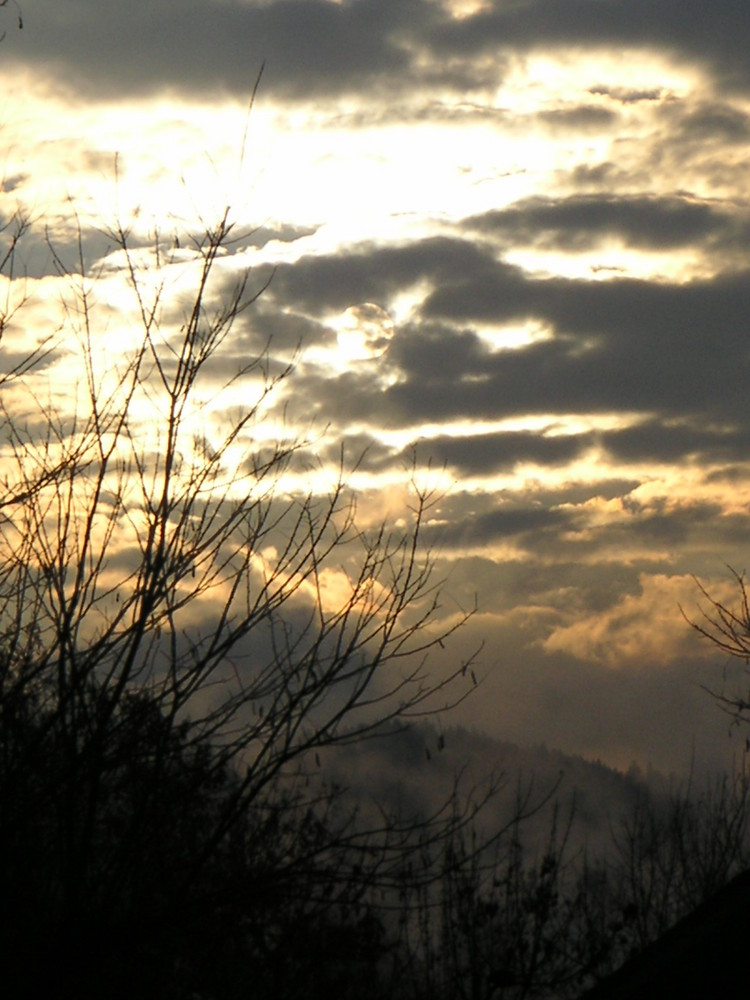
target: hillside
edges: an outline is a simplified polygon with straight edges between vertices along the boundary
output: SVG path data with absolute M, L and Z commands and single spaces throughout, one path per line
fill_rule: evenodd
M 655 772 L 645 776 L 634 769 L 626 775 L 603 764 L 542 746 L 523 747 L 458 727 L 440 731 L 429 723 L 395 729 L 387 737 L 367 740 L 323 759 L 324 779 L 343 785 L 364 810 L 368 803 L 412 815 L 433 812 L 448 799 L 455 784 L 461 801 L 471 796 L 478 801 L 493 780 L 498 789 L 478 812 L 477 822 L 483 834 L 491 835 L 511 823 L 520 802 L 529 817 L 522 825 L 522 841 L 531 852 L 543 847 L 549 836 L 553 813 L 557 809 L 559 834 L 569 829 L 569 848 L 596 856 L 611 843 L 611 830 L 632 812 L 637 799 L 649 791 L 658 798 L 666 793 L 670 781 Z

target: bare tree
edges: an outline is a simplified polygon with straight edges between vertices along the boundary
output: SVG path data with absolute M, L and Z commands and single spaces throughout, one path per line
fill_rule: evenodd
M 726 601 L 714 598 L 700 582 L 695 580 L 701 595 L 707 604 L 701 608 L 699 617 L 691 617 L 682 609 L 683 617 L 701 637 L 708 640 L 717 650 L 733 659 L 746 663 L 750 662 L 750 604 L 745 575 L 729 567 L 735 585 L 736 601 L 733 605 Z M 725 693 L 713 687 L 708 690 L 723 709 L 739 722 L 746 721 L 750 705 L 750 695 L 740 692 Z
M 218 858 L 253 856 L 268 895 L 297 883 L 297 892 L 329 908 L 343 885 L 353 900 L 352 872 L 361 872 L 363 886 L 385 885 L 402 869 L 404 853 L 449 835 L 466 817 L 450 810 L 420 824 L 383 815 L 381 823 L 364 831 L 336 812 L 336 793 L 317 780 L 322 750 L 382 733 L 389 723 L 439 711 L 461 700 L 472 686 L 469 659 L 442 677 L 431 673 L 425 658 L 459 628 L 473 609 L 440 623 L 440 589 L 432 553 L 422 547 L 422 529 L 435 497 L 413 477 L 410 509 L 399 512 L 404 527 L 361 526 L 343 457 L 325 496 L 305 485 L 304 441 L 281 428 L 275 440 L 263 431 L 270 401 L 293 377 L 293 364 L 276 361 L 269 346 L 217 384 L 230 336 L 271 279 L 227 267 L 237 235 L 227 213 L 181 249 L 167 248 L 158 233 L 145 248 L 119 223 L 111 230 L 112 252 L 98 270 L 88 268 L 81 249 L 77 268 L 69 271 L 53 248 L 53 260 L 68 289 L 54 344 L 16 367 L 3 399 L 4 434 L 0 450 L 0 802 L 0 850 L 3 886 L 43 909 L 56 928 L 88 926 L 135 892 L 133 870 L 154 852 L 145 846 L 170 797 L 176 810 L 191 810 L 177 772 L 192 776 L 197 816 L 179 827 L 159 819 L 161 833 L 178 844 L 179 865 L 153 855 L 173 917 L 192 885 L 206 886 Z M 109 312 L 96 298 L 115 267 L 128 278 L 130 305 Z M 24 825 L 35 851 L 48 855 L 34 878 L 17 878 Z M 73 380 L 64 386 L 43 367 L 54 360 Z M 18 329 L 22 314 L 6 305 L 5 322 Z M 15 260 L 23 231 L 17 231 L 5 263 Z M 2 913 L 6 930 L 15 917 Z
M 0 8 L 7 7 L 11 4 L 16 14 L 16 26 L 17 30 L 23 30 L 23 19 L 21 9 L 16 0 L 0 0 Z M 0 42 L 5 38 L 6 32 L 2 31 L 0 34 Z

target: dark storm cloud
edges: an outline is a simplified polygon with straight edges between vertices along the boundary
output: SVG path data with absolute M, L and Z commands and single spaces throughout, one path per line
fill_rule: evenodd
M 568 587 L 570 583 L 557 577 L 559 566 L 579 565 L 582 580 L 586 579 L 588 563 L 614 562 L 628 555 L 631 567 L 654 572 L 659 570 L 658 552 L 676 552 L 676 547 L 693 542 L 718 547 L 734 537 L 734 525 L 724 525 L 721 506 L 700 500 L 672 502 L 669 497 L 656 497 L 646 502 L 626 494 L 619 509 L 603 519 L 598 504 L 590 508 L 568 502 L 565 489 L 561 488 L 555 497 L 491 494 L 483 501 L 463 499 L 445 507 L 441 521 L 430 529 L 431 540 L 444 547 L 461 549 L 467 546 L 490 546 L 509 541 L 530 557 L 545 591 Z M 676 553 L 661 561 L 661 571 L 676 571 Z M 619 584 L 612 590 L 613 598 L 623 593 Z M 681 571 L 691 572 L 688 564 Z
M 624 105 L 661 101 L 668 96 L 662 88 L 634 89 L 599 85 L 589 88 L 591 95 L 606 97 Z
M 423 450 L 428 451 L 434 463 L 446 465 L 460 475 L 491 475 L 498 472 L 511 470 L 519 463 L 532 462 L 546 467 L 564 466 L 584 453 L 593 441 L 589 434 L 544 436 L 540 433 L 530 432 L 491 433 L 458 437 L 438 436 L 423 442 Z
M 585 135 L 589 131 L 599 132 L 603 129 L 615 124 L 618 120 L 617 114 L 611 110 L 597 106 L 591 106 L 581 105 L 581 106 L 543 111 L 536 116 L 537 120 L 550 127 L 552 131 L 558 131 L 563 129 L 574 130 L 579 134 Z
M 615 606 L 625 595 L 637 595 L 639 591 L 639 578 L 645 564 L 637 559 L 628 563 L 604 558 L 600 561 L 582 564 L 578 561 L 557 560 L 545 562 L 530 557 L 493 559 L 485 556 L 469 556 L 458 554 L 452 561 L 451 593 L 465 605 L 470 606 L 473 593 L 477 593 L 480 610 L 491 608 L 498 613 L 512 610 L 518 603 L 564 609 L 570 613 L 589 613 L 603 611 Z
M 521 4 L 500 4 L 457 21 L 435 0 L 345 0 L 341 3 L 317 0 L 162 0 L 158 3 L 137 0 L 126 5 L 98 0 L 69 0 L 64 4 L 41 0 L 25 13 L 24 30 L 6 38 L 5 58 L 37 65 L 41 71 L 54 73 L 62 83 L 95 96 L 117 97 L 167 88 L 197 94 L 228 90 L 239 96 L 248 92 L 263 60 L 268 66 L 267 86 L 274 94 L 301 97 L 360 91 L 367 96 L 434 87 L 465 93 L 498 85 L 508 56 L 530 49 L 612 45 L 656 47 L 709 66 L 726 85 L 747 86 L 746 40 L 750 34 L 750 10 L 744 0 L 663 0 L 656 6 L 649 0 L 534 0 Z
M 435 522 L 426 529 L 429 541 L 440 548 L 461 550 L 467 546 L 489 546 L 503 542 L 510 542 L 530 553 L 560 554 L 557 549 L 558 541 L 552 550 L 547 545 L 546 538 L 558 540 L 563 532 L 574 530 L 581 522 L 580 510 L 564 503 L 565 492 L 561 489 L 554 498 L 542 499 L 533 495 L 497 493 L 480 494 L 476 496 L 448 496 L 440 505 Z M 549 577 L 544 584 L 544 589 L 554 586 Z M 517 601 L 518 591 L 512 599 Z
M 390 373 L 389 384 L 373 378 L 373 366 L 356 366 L 339 375 L 313 368 L 299 375 L 300 413 L 343 424 L 351 420 L 391 427 L 465 419 L 495 419 L 528 414 L 642 412 L 649 424 L 602 438 L 603 446 L 626 461 L 704 456 L 727 462 L 745 448 L 746 386 L 750 371 L 746 329 L 750 306 L 750 272 L 739 271 L 691 282 L 540 278 L 498 259 L 489 245 L 452 238 L 433 238 L 404 245 L 355 248 L 348 252 L 306 258 L 278 267 L 268 299 L 294 314 L 318 317 L 368 301 L 387 309 L 397 294 L 426 285 L 428 292 L 413 322 L 400 324 L 375 369 Z M 646 198 L 622 203 L 585 198 L 560 202 L 540 201 L 467 224 L 532 232 L 526 211 L 564 243 L 579 243 L 584 232 L 620 231 L 643 245 L 662 240 L 679 245 L 700 238 L 721 244 L 722 226 L 734 241 L 745 222 L 731 222 L 722 208 L 695 206 L 680 199 L 650 205 Z M 492 350 L 477 331 L 484 323 L 517 325 L 531 319 L 550 330 L 549 337 L 511 350 Z M 529 439 L 483 439 L 488 469 L 532 453 Z M 542 438 L 534 447 L 554 465 L 568 448 L 575 455 L 584 441 Z M 443 440 L 435 446 L 450 461 L 457 460 L 460 449 Z M 465 449 L 466 468 L 476 469 L 482 459 Z M 705 422 L 700 432 L 691 434 L 696 418 Z
M 444 535 L 447 544 L 453 536 L 460 539 L 461 545 L 496 542 L 513 537 L 523 547 L 526 539 L 533 538 L 539 540 L 543 534 L 551 533 L 556 536 L 571 525 L 571 513 L 557 508 L 544 507 L 540 505 L 528 506 L 511 503 L 467 521 L 460 525 L 456 525 Z
M 446 21 L 434 28 L 430 36 L 437 51 L 474 57 L 500 49 L 523 50 L 564 48 L 570 46 L 633 46 L 667 51 L 675 56 L 706 64 L 725 84 L 745 88 L 748 82 L 747 39 L 750 35 L 750 7 L 742 0 L 720 0 L 709 5 L 700 0 L 660 0 L 658 5 L 649 0 L 530 0 L 521 4 L 497 4 L 459 21 Z
M 744 572 L 747 565 L 747 549 L 748 527 L 747 508 L 742 508 L 731 513 L 723 511 L 702 525 L 702 541 L 707 558 L 703 558 L 703 564 L 700 568 L 695 560 L 690 568 L 691 572 L 700 572 L 716 575 L 718 561 L 716 553 L 731 553 L 728 557 L 722 557 L 722 570 L 726 564 L 733 565 L 739 572 Z M 748 480 L 748 470 L 746 466 L 743 486 Z M 733 493 L 729 492 L 725 495 L 731 498 Z
M 29 370 L 29 351 L 14 350 L 4 349 L 0 355 L 0 385 L 6 381 L 10 382 L 17 377 L 17 373 Z M 36 374 L 52 368 L 55 362 L 65 355 L 58 342 L 53 339 L 45 345 L 40 345 L 36 360 L 31 368 Z M 23 431 L 31 438 L 43 439 L 45 434 L 49 430 L 48 421 L 42 417 L 39 423 L 34 418 L 27 416 L 24 422 Z M 7 329 L 13 329 L 10 323 Z
M 750 142 L 750 118 L 741 103 L 728 93 L 709 101 L 702 98 L 699 92 L 680 96 L 670 95 L 644 104 L 615 120 L 615 127 L 593 127 L 599 142 L 608 138 L 607 159 L 599 163 L 591 162 L 591 150 L 586 141 L 588 129 L 584 120 L 570 131 L 577 138 L 581 161 L 573 165 L 568 174 L 559 177 L 562 187 L 584 188 L 588 197 L 601 188 L 611 200 L 618 196 L 635 210 L 639 201 L 649 198 L 654 212 L 673 216 L 664 220 L 668 234 L 676 217 L 692 209 L 696 215 L 702 205 L 719 217 L 723 212 L 728 222 L 734 211 L 740 220 L 747 207 L 735 195 L 746 188 L 745 182 L 750 173 L 747 163 L 747 149 Z M 510 127 L 529 128 L 527 121 L 515 121 Z M 562 108 L 573 123 L 575 109 Z M 635 120 L 637 124 L 635 133 L 630 131 Z M 747 243 L 747 225 L 743 234 Z
M 14 257 L 16 266 L 27 278 L 37 278 L 62 272 L 77 274 L 100 261 L 114 250 L 113 238 L 104 231 L 89 227 L 76 227 L 76 223 L 68 220 L 62 225 L 53 217 L 45 218 L 45 226 L 38 225 L 36 217 L 31 212 L 28 217 L 32 224 L 24 231 L 22 239 L 17 244 Z M 0 261 L 5 258 L 17 234 L 17 226 L 24 214 L 14 216 L 0 217 Z
M 260 310 L 250 316 L 241 316 L 234 322 L 228 345 L 204 364 L 204 374 L 219 384 L 226 384 L 236 379 L 241 369 L 250 384 L 280 380 L 276 395 L 281 407 L 288 394 L 294 395 L 300 391 L 302 381 L 295 371 L 301 344 L 311 345 L 318 344 L 328 346 L 335 341 L 335 333 L 329 328 L 305 317 L 289 313 Z M 179 325 L 184 316 L 175 310 L 170 318 Z M 170 362 L 168 358 L 164 364 L 165 370 L 170 370 Z M 165 312 L 163 319 L 170 319 Z
M 606 161 L 594 164 L 587 163 L 579 164 L 570 172 L 569 180 L 576 188 L 605 188 L 608 192 L 622 185 L 632 184 L 632 173 L 628 171 L 610 161 Z
M 398 456 L 395 450 L 383 444 L 370 434 L 362 432 L 331 436 L 324 433 L 319 440 L 312 440 L 311 451 L 316 459 L 331 467 L 337 467 L 343 458 L 345 469 L 349 470 L 353 468 L 360 472 L 371 473 L 382 473 L 393 469 L 394 461 Z
M 493 278 L 463 278 L 437 288 L 424 304 L 425 316 L 467 324 L 472 321 L 500 323 L 532 318 L 550 323 L 557 336 L 521 350 L 495 355 L 488 365 L 492 384 L 474 386 L 476 414 L 495 397 L 507 413 L 527 410 L 590 412 L 611 408 L 655 410 L 662 413 L 714 413 L 745 417 L 745 387 L 750 364 L 745 330 L 750 302 L 750 274 L 743 272 L 679 285 L 621 278 L 606 282 L 557 278 L 539 279 L 525 277 L 499 265 Z
M 495 417 L 523 412 L 583 412 L 622 408 L 675 414 L 697 412 L 744 413 L 744 387 L 749 359 L 745 330 L 750 308 L 750 273 L 743 271 L 683 284 L 632 279 L 593 281 L 557 277 L 539 278 L 495 258 L 489 247 L 457 239 L 436 238 L 399 246 L 375 247 L 304 259 L 278 268 L 269 295 L 292 310 L 320 315 L 370 300 L 386 308 L 395 295 L 425 281 L 432 288 L 421 307 L 421 321 L 398 328 L 385 359 L 405 376 L 390 388 L 382 410 L 402 415 L 402 419 L 423 421 L 440 412 L 444 417 Z M 513 351 L 491 352 L 472 329 L 472 324 L 519 324 L 528 319 L 548 324 L 555 336 Z M 713 214 L 687 211 L 674 223 L 672 240 L 685 228 L 709 230 L 717 224 Z M 594 210 L 588 225 L 614 225 L 618 210 Z M 646 222 L 643 241 L 659 238 Z M 636 228 L 627 206 L 622 215 Z
M 725 485 L 729 488 L 733 488 L 740 484 L 746 482 L 750 473 L 750 468 L 746 463 L 738 462 L 726 464 L 718 468 L 710 470 L 705 475 L 705 482 L 711 484 L 720 484 Z
M 303 346 L 323 345 L 332 346 L 335 342 L 335 332 L 328 326 L 310 317 L 290 309 L 277 311 L 262 301 L 253 312 L 242 318 L 241 324 L 242 332 L 241 337 L 233 339 L 233 346 L 240 352 L 258 353 L 270 347 L 274 353 L 292 359 L 297 351 Z
M 616 459 L 639 462 L 666 462 L 680 461 L 691 456 L 696 462 L 707 465 L 723 461 L 738 455 L 750 453 L 750 428 L 743 426 L 732 428 L 707 427 L 692 421 L 674 425 L 660 421 L 649 420 L 631 427 L 602 433 L 599 439 L 603 447 Z
M 318 314 L 333 310 L 343 310 L 354 304 L 365 302 L 384 303 L 397 293 L 425 279 L 439 283 L 449 283 L 461 275 L 492 275 L 498 266 L 490 249 L 465 240 L 447 237 L 435 237 L 413 243 L 387 246 L 369 245 L 349 248 L 339 253 L 306 257 L 292 264 L 281 264 L 276 268 L 269 295 L 280 302 L 292 302 L 310 311 Z
M 433 21 L 434 8 L 431 3 L 405 4 L 400 0 L 362 0 L 341 4 L 320 0 L 226 0 L 162 0 L 158 3 L 137 0 L 126 5 L 89 0 L 70 0 L 65 6 L 45 0 L 30 11 L 22 34 L 14 38 L 10 58 L 38 63 L 46 72 L 53 71 L 61 82 L 90 95 L 114 97 L 165 89 L 200 95 L 226 90 L 247 95 L 264 59 L 268 67 L 266 84 L 273 92 L 302 95 L 368 88 L 374 80 L 388 81 L 409 73 L 411 59 L 403 43 L 410 37 L 413 26 L 423 29 Z
M 703 143 L 707 140 L 719 140 L 722 144 L 745 143 L 750 139 L 750 115 L 730 105 L 715 103 L 703 103 L 687 111 L 683 110 L 677 123 L 680 134 Z
M 537 196 L 517 202 L 508 208 L 469 218 L 462 223 L 462 228 L 496 236 L 509 245 L 527 244 L 543 249 L 557 248 L 567 251 L 590 251 L 597 242 L 607 238 L 616 238 L 623 243 L 639 249 L 663 250 L 702 243 L 741 239 L 746 246 L 750 245 L 750 224 L 736 206 L 702 202 L 685 196 L 660 197 L 647 195 L 582 194 L 568 197 L 553 198 Z

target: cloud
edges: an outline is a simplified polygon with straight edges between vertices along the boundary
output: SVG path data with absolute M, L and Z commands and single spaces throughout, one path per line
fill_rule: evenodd
M 574 131 L 576 135 L 580 136 L 590 132 L 598 132 L 616 124 L 618 120 L 617 114 L 610 110 L 596 105 L 591 106 L 582 105 L 578 106 L 557 108 L 538 112 L 537 120 L 547 126 L 553 131 L 566 130 Z
M 64 7 L 44 0 L 26 20 L 23 38 L 14 39 L 12 59 L 30 63 L 92 99 L 170 91 L 201 98 L 224 92 L 248 96 L 262 62 L 267 64 L 266 86 L 273 95 L 297 97 L 365 90 L 378 80 L 383 83 L 409 74 L 411 58 L 404 42 L 417 30 L 430 23 L 437 8 L 425 2 L 406 7 L 398 0 L 360 0 L 341 4 L 324 0 L 228 0 L 224 1 L 172 0 L 156 4 L 138 0 L 126 7 L 87 0 L 73 0 Z
M 743 43 L 750 28 L 750 12 L 742 0 L 721 0 L 709 8 L 699 0 L 663 0 L 657 8 L 647 0 L 531 0 L 524 4 L 494 5 L 461 20 L 445 21 L 433 29 L 431 35 L 435 49 L 474 57 L 498 47 L 523 51 L 612 46 L 666 52 L 674 57 L 704 63 L 726 86 L 745 87 L 749 81 Z
M 684 112 L 679 123 L 680 131 L 685 137 L 705 143 L 712 140 L 722 144 L 746 143 L 750 138 L 750 116 L 743 110 L 718 102 L 701 102 Z
M 381 246 L 307 258 L 278 268 L 271 290 L 271 298 L 295 311 L 321 316 L 368 300 L 388 309 L 398 296 L 420 284 L 426 291 L 412 321 L 398 326 L 382 362 L 397 375 L 388 386 L 374 385 L 365 373 L 349 372 L 338 378 L 338 390 L 324 399 L 311 380 L 308 394 L 331 419 L 387 420 L 389 427 L 463 418 L 499 419 L 520 414 L 642 412 L 654 434 L 659 428 L 652 416 L 712 419 L 717 427 L 701 439 L 714 450 L 745 443 L 735 428 L 744 417 L 747 357 L 743 324 L 750 309 L 750 283 L 744 270 L 688 282 L 651 281 L 625 278 L 608 281 L 537 277 L 494 257 L 485 246 L 465 240 L 436 238 L 398 246 Z M 492 350 L 477 332 L 483 324 L 522 324 L 534 321 L 544 323 L 552 335 L 511 350 Z M 710 212 L 691 214 L 674 222 L 674 240 L 683 228 L 710 232 L 718 224 Z M 598 205 L 589 218 L 588 227 L 613 226 L 621 211 L 614 206 L 600 214 Z M 636 224 L 627 204 L 621 210 L 633 232 Z M 673 447 L 679 438 L 673 426 L 664 430 Z M 656 231 L 646 222 L 643 240 L 656 239 Z M 684 453 L 697 449 L 684 435 Z M 618 440 L 611 435 L 606 444 L 616 450 Z
M 670 196 L 602 194 L 583 194 L 561 198 L 535 197 L 516 202 L 507 209 L 494 211 L 461 222 L 462 229 L 496 237 L 506 246 L 528 245 L 547 250 L 554 248 L 570 252 L 587 251 L 607 240 L 616 240 L 626 245 L 642 249 L 663 251 L 675 248 L 737 239 L 739 229 L 745 248 L 750 244 L 750 219 L 744 219 L 736 205 L 702 202 L 686 196 Z
M 525 432 L 515 431 L 484 434 L 466 434 L 458 436 L 436 435 L 423 444 L 423 450 L 428 451 L 434 463 L 446 465 L 459 476 L 474 475 L 490 476 L 498 471 L 512 469 L 519 463 L 535 463 L 552 468 L 566 465 L 584 453 L 591 445 L 591 436 L 587 434 L 546 435 L 536 432 Z
M 726 88 L 746 89 L 748 80 L 744 41 L 750 29 L 750 16 L 741 0 L 726 0 L 707 6 L 700 0 L 663 0 L 657 8 L 646 0 L 534 0 L 521 4 L 497 4 L 457 20 L 447 6 L 428 0 L 345 0 L 339 3 L 332 0 L 167 0 L 158 4 L 138 0 L 125 6 L 86 0 L 69 0 L 64 7 L 49 0 L 39 0 L 33 11 L 25 12 L 25 27 L 6 46 L 11 60 L 37 66 L 40 73 L 53 73 L 70 88 L 97 99 L 169 90 L 198 97 L 223 92 L 246 96 L 264 59 L 268 67 L 267 87 L 277 98 L 296 99 L 343 94 L 389 94 L 430 89 L 483 94 L 499 84 L 509 63 L 525 51 L 614 46 L 666 51 L 674 58 L 703 63 Z
M 621 460 L 640 462 L 669 462 L 689 460 L 701 463 L 705 466 L 747 454 L 750 447 L 750 429 L 739 426 L 710 427 L 691 420 L 675 424 L 659 421 L 647 420 L 629 427 L 602 433 L 599 439 L 602 446 L 614 457 Z
M 465 274 L 483 274 L 495 267 L 494 258 L 490 251 L 469 241 L 445 236 L 438 236 L 420 240 L 387 245 L 371 243 L 346 247 L 337 252 L 309 255 L 291 263 L 282 263 L 276 268 L 270 296 L 276 300 L 293 303 L 312 312 L 343 311 L 353 305 L 370 302 L 383 306 L 400 293 L 426 280 L 436 283 L 450 283 Z
M 527 412 L 542 408 L 547 412 L 593 412 L 616 408 L 678 414 L 700 413 L 740 418 L 744 409 L 742 384 L 746 361 L 742 320 L 750 305 L 747 272 L 723 275 L 715 279 L 676 284 L 624 279 L 608 281 L 577 281 L 564 278 L 536 279 L 499 264 L 494 274 L 455 276 L 455 280 L 441 285 L 427 297 L 422 310 L 426 318 L 462 323 L 515 321 L 532 318 L 546 322 L 556 331 L 556 337 L 492 360 L 490 390 L 476 389 L 474 398 L 496 399 L 505 412 Z
M 625 595 L 618 603 L 604 612 L 586 615 L 578 614 L 575 621 L 556 628 L 541 642 L 547 652 L 564 652 L 582 660 L 614 668 L 646 662 L 653 664 L 667 663 L 694 652 L 695 639 L 676 612 L 678 606 L 690 602 L 695 595 L 695 582 L 691 577 L 657 574 L 641 575 L 638 593 Z

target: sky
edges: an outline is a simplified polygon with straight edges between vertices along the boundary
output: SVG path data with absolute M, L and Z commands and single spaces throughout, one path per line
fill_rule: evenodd
M 66 0 L 20 0 L 0 8 L 0 218 L 22 206 L 37 221 L 25 245 L 25 313 L 36 330 L 51 322 L 56 289 L 44 232 L 66 261 L 77 255 L 76 218 L 89 267 L 97 268 L 109 250 L 101 229 L 116 216 L 131 218 L 134 232 L 189 233 L 227 206 L 247 234 L 226 268 L 252 266 L 259 282 L 274 268 L 273 280 L 230 347 L 238 362 L 269 339 L 274 357 L 295 359 L 295 371 L 277 400 L 289 421 L 311 433 L 311 458 L 364 455 L 353 480 L 363 508 L 398 523 L 411 463 L 441 495 L 425 532 L 445 577 L 445 615 L 479 604 L 477 612 L 434 666 L 482 645 L 479 692 L 458 709 L 454 720 L 504 740 L 555 747 L 625 768 L 633 761 L 670 771 L 728 759 L 745 745 L 703 688 L 744 685 L 742 666 L 728 663 L 690 629 L 680 610 L 699 616 L 696 576 L 716 595 L 732 599 L 728 566 L 744 571 L 750 522 L 750 418 L 748 414 L 750 283 L 750 8 L 744 0 L 237 0 Z M 101 292 L 114 309 L 122 276 L 112 266 Z M 247 101 L 264 67 L 251 115 Z

